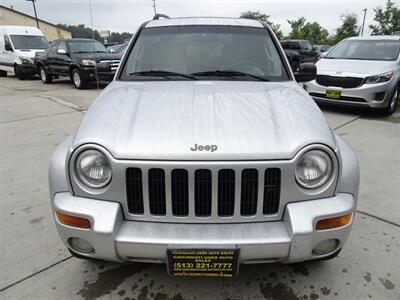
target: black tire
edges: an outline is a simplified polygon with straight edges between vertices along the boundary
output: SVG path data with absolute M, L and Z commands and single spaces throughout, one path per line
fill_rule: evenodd
M 40 66 L 39 69 L 39 75 L 43 83 L 47 84 L 52 83 L 52 76 L 48 73 L 44 67 L 45 66 Z
M 25 80 L 26 76 L 22 71 L 18 65 L 16 65 L 18 64 L 14 65 L 14 72 L 16 77 L 20 80 Z
M 76 89 L 86 89 L 88 82 L 88 81 L 83 79 L 81 75 L 81 74 L 78 69 L 73 69 L 71 73 L 71 79 Z
M 7 77 L 7 71 L 1 70 L 0 71 L 0 77 Z
M 400 90 L 400 84 L 393 93 L 393 94 L 387 106 L 382 110 L 382 114 L 388 116 L 389 116 L 395 112 L 399 104 Z

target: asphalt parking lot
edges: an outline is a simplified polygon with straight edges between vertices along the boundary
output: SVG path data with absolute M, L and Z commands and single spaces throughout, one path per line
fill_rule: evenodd
M 0 245 L 0 299 L 139 299 L 175 299 L 286 299 L 290 300 L 343 299 L 400 299 L 400 108 L 390 117 L 383 117 L 372 113 L 341 110 L 323 109 L 331 125 L 356 151 L 360 160 L 361 174 L 361 185 L 358 208 L 354 226 L 348 242 L 338 258 L 325 262 L 311 262 L 292 265 L 270 264 L 241 266 L 239 277 L 232 280 L 177 279 L 166 276 L 165 266 L 148 264 L 117 264 L 79 260 L 71 256 L 59 239 L 53 222 L 48 193 L 47 172 L 49 157 L 59 143 L 77 127 L 85 111 L 98 94 L 96 89 L 77 91 L 69 81 L 56 80 L 52 85 L 43 85 L 40 80 L 21 81 L 11 77 L 0 79 L 0 132 L 1 136 L 0 175 L 0 224 L 1 228 Z

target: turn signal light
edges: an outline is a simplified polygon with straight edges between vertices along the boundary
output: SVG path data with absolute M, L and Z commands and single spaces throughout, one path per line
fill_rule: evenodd
M 56 215 L 59 222 L 65 225 L 82 228 L 91 228 L 91 224 L 89 220 L 85 218 L 78 217 L 65 214 L 60 212 L 56 212 Z
M 321 220 L 317 222 L 316 227 L 317 230 L 322 230 L 335 228 L 343 226 L 347 224 L 351 221 L 352 215 L 352 213 L 350 213 L 345 215 L 337 217 Z

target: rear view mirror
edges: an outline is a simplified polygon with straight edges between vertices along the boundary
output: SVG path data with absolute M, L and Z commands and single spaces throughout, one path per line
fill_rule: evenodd
M 297 82 L 307 82 L 316 79 L 317 73 L 317 68 L 315 64 L 313 63 L 304 63 L 300 65 L 298 71 L 294 73 L 295 78 Z
M 64 49 L 58 49 L 57 52 L 58 54 L 63 55 L 67 55 L 67 51 Z

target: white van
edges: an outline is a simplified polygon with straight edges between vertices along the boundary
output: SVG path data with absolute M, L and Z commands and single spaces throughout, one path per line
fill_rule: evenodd
M 37 74 L 37 69 L 33 63 L 33 59 L 37 51 L 44 51 L 49 48 L 49 43 L 42 32 L 38 28 L 23 26 L 10 26 L 6 25 L 4 26 L 0 26 L 0 77 L 3 77 L 7 76 L 7 72 L 14 72 L 17 77 L 22 81 L 28 75 Z

